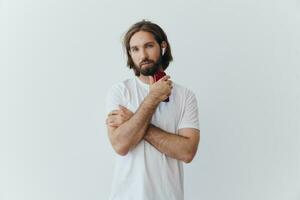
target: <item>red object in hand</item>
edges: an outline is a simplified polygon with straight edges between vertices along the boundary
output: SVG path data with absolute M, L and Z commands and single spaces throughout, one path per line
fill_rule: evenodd
M 166 75 L 166 74 L 163 70 L 159 70 L 154 74 L 153 79 L 154 77 L 154 82 L 156 82 Z M 163 101 L 165 102 L 169 102 L 169 96 L 168 98 Z

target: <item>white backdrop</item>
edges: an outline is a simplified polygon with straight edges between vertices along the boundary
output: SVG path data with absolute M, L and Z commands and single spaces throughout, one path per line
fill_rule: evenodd
M 134 75 L 126 67 L 120 39 L 129 26 L 142 19 L 148 19 L 161 25 L 168 35 L 173 52 L 174 61 L 167 70 L 173 80 L 193 90 L 198 97 L 201 131 L 201 140 L 198 152 L 193 162 L 185 166 L 185 195 L 187 200 L 300 200 L 300 37 L 300 2 L 295 0 L 278 1 L 270 0 L 260 0 L 248 1 L 244 0 L 164 1 L 148 1 L 44 0 L 0 0 L 0 136 L 0 200 L 103 200 L 108 199 L 113 171 L 115 154 L 108 140 L 104 120 L 104 100 L 107 90 L 112 84 Z

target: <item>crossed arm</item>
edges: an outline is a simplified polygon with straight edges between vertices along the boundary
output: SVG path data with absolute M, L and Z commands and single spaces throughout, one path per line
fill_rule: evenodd
M 188 163 L 192 161 L 196 153 L 200 137 L 200 130 L 192 128 L 188 128 L 180 129 L 178 135 L 171 133 L 165 131 L 151 124 L 150 125 L 144 137 L 144 139 L 152 145 L 161 152 L 164 153 L 170 157 L 180 160 L 185 161 L 183 162 Z
M 140 141 L 144 137 L 146 130 L 147 130 L 153 114 L 158 104 L 159 103 L 152 103 L 155 101 L 148 96 L 143 101 L 138 109 L 134 114 L 130 111 L 124 107 L 120 107 L 120 110 L 114 110 L 110 112 L 106 121 L 108 132 L 109 138 L 112 145 L 114 149 L 118 154 L 122 155 L 126 155 L 130 149 L 134 148 Z
M 110 140 L 116 152 L 121 155 L 126 155 L 130 149 L 135 147 L 143 138 L 152 145 L 159 151 L 174 159 L 181 160 L 187 163 L 191 162 L 196 154 L 200 138 L 200 132 L 198 129 L 190 128 L 186 128 L 180 129 L 178 135 L 163 130 L 151 124 L 150 123 L 153 114 L 158 104 L 152 104 L 150 99 L 145 98 L 138 110 L 134 113 L 122 106 L 118 107 L 121 109 L 112 111 L 109 115 L 106 121 Z

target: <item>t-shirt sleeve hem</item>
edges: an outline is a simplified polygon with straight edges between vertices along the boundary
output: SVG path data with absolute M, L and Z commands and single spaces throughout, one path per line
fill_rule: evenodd
M 179 129 L 188 128 L 194 128 L 200 130 L 199 126 L 191 124 L 183 124 L 185 125 L 180 125 L 182 126 L 178 127 L 178 131 Z

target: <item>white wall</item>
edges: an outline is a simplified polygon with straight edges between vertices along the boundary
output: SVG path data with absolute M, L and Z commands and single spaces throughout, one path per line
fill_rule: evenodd
M 186 200 L 193 200 L 300 200 L 300 194 L 300 57 L 300 2 L 295 0 L 278 1 L 266 0 L 243 1 L 239 0 L 217 1 L 213 0 L 195 1 L 140 1 L 136 0 L 126 1 L 66 0 L 54 1 L 26 0 L 0 0 L 0 166 L 0 200 L 103 200 L 108 198 L 114 163 L 114 154 L 107 137 L 104 121 L 104 98 L 108 88 L 114 83 L 134 75 L 126 67 L 121 45 L 122 36 L 129 26 L 135 22 L 144 18 L 160 24 L 168 34 L 175 60 L 168 70 L 173 80 L 186 86 L 196 93 L 199 103 L 201 131 L 201 142 L 197 156 L 191 164 L 185 166 Z

